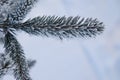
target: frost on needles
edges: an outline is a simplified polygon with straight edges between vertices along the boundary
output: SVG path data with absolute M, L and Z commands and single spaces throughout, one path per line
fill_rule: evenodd
M 30 61 L 26 60 L 25 54 L 20 44 L 17 40 L 15 33 L 18 31 L 23 31 L 31 35 L 40 36 L 53 37 L 61 39 L 68 38 L 72 39 L 73 38 L 90 37 L 94 37 L 97 35 L 98 35 L 103 32 L 104 28 L 104 27 L 103 23 L 96 19 L 90 18 L 82 18 L 79 16 L 74 17 L 70 16 L 71 17 L 62 16 L 64 17 L 54 16 L 39 16 L 32 19 L 26 20 L 28 21 L 23 22 L 23 20 L 28 13 L 37 1 L 38 0 L 0 0 L 0 32 L 4 34 L 4 35 L 0 40 L 4 45 L 5 51 L 4 53 L 0 54 L 0 78 L 2 78 L 7 72 L 12 71 L 14 76 L 16 80 L 32 80 L 29 74 L 29 68 L 34 65 L 35 61 Z

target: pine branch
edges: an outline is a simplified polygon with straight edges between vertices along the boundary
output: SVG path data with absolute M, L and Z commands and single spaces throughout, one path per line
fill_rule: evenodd
M 17 80 L 31 80 L 29 73 L 29 67 L 30 69 L 33 65 L 34 67 L 35 61 L 30 60 L 26 61 L 26 58 L 23 50 L 21 46 L 14 35 L 15 30 L 20 30 L 24 31 L 29 34 L 35 35 L 39 35 L 43 36 L 52 37 L 50 36 L 56 37 L 61 39 L 66 38 L 71 38 L 88 37 L 92 37 L 103 32 L 104 28 L 104 27 L 103 23 L 98 21 L 97 19 L 87 18 L 86 19 L 82 18 L 81 17 L 81 20 L 79 16 L 74 17 L 70 17 L 46 16 L 38 17 L 31 19 L 30 19 L 22 23 L 20 23 L 25 17 L 29 11 L 30 11 L 34 4 L 38 0 L 1 0 L 0 3 L 0 32 L 5 34 L 5 36 L 1 37 L 0 40 L 3 44 L 4 43 L 5 50 L 5 54 L 4 56 L 0 56 L 0 78 L 4 76 L 7 72 L 12 71 L 13 71 L 14 76 L 16 79 Z M 4 39 L 2 38 L 5 37 Z
M 10 72 L 12 72 L 12 74 L 15 69 L 15 67 L 13 66 L 15 66 L 13 61 L 8 57 L 10 56 L 3 53 L 0 53 L 0 79 L 1 80 L 1 78 L 4 78 L 2 77 Z M 37 60 L 33 60 L 29 59 L 28 61 L 27 59 L 28 68 L 30 69 L 35 65 L 36 61 Z
M 15 29 L 22 30 L 28 33 L 28 34 L 39 35 L 50 37 L 51 36 L 57 37 L 61 39 L 66 38 L 84 37 L 89 37 L 96 36 L 98 34 L 102 33 L 104 28 L 104 26 L 102 22 L 100 22 L 96 19 L 88 18 L 87 19 L 81 18 L 81 20 L 79 16 L 75 17 L 70 17 L 66 18 L 64 15 L 64 17 L 52 16 L 44 16 L 42 17 L 38 17 L 31 19 L 27 20 L 26 22 L 15 25 L 14 26 Z
M 13 67 L 14 63 L 13 62 L 8 56 L 8 55 L 1 53 L 0 53 L 0 80 L 1 80 L 2 77 L 3 79 L 3 76 L 7 74 Z
M 11 8 L 9 11 L 8 16 L 9 14 L 9 21 L 13 23 L 13 22 L 17 22 L 23 20 L 28 13 L 31 9 L 33 6 L 36 1 L 37 3 L 37 0 L 16 0 L 18 1 L 14 0 L 13 1 L 15 2 L 11 2 L 10 6 Z
M 4 44 L 5 48 L 6 55 L 7 53 L 14 62 L 15 66 L 14 75 L 16 79 L 17 80 L 31 80 L 30 75 L 29 77 L 29 72 L 28 67 L 25 56 L 24 57 L 24 53 L 21 46 L 17 40 L 14 36 L 13 34 L 8 31 L 7 31 L 5 35 L 5 46 Z
M 4 55 L 0 54 L 0 79 L 3 78 L 3 77 L 6 73 L 7 71 L 5 67 L 4 69 L 5 66 L 4 61 L 6 60 Z

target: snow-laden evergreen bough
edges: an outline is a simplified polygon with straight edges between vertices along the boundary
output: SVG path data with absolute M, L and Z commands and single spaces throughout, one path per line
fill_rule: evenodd
M 10 56 L 2 53 L 0 53 L 0 80 L 1 80 L 1 77 L 2 79 L 4 75 L 11 73 L 12 74 L 16 68 L 15 69 L 16 64 L 15 66 L 14 63 L 11 58 L 8 57 Z M 29 59 L 28 61 L 27 59 L 28 68 L 30 69 L 35 65 L 36 61 L 34 60 Z
M 16 80 L 31 80 L 31 78 L 29 74 L 29 66 L 30 66 L 26 59 L 24 52 L 20 44 L 17 40 L 15 35 L 16 31 L 23 31 L 31 35 L 33 35 L 38 36 L 38 35 L 42 36 L 51 37 L 55 37 L 60 39 L 69 38 L 75 38 L 88 37 L 92 37 L 103 32 L 104 28 L 104 27 L 103 23 L 98 21 L 97 19 L 87 18 L 82 18 L 78 16 L 74 17 L 70 16 L 71 17 L 64 17 L 66 16 L 61 17 L 55 16 L 39 16 L 32 19 L 26 20 L 28 21 L 23 22 L 23 20 L 28 13 L 37 1 L 38 0 L 0 0 L 0 33 L 4 34 L 3 35 L 3 37 L 0 37 L 0 41 L 3 43 L 4 43 L 5 52 L 3 57 L 1 57 L 0 65 L 0 77 L 1 77 L 7 73 L 10 69 L 12 71 Z M 8 59 L 7 59 L 4 57 L 8 57 Z M 4 60 L 3 58 L 4 58 L 6 59 Z

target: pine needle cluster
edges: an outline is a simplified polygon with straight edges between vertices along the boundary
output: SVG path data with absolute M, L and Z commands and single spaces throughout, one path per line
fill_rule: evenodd
M 22 47 L 18 41 L 17 42 L 16 33 L 18 31 L 23 31 L 31 35 L 39 36 L 54 37 L 61 39 L 68 38 L 75 38 L 88 37 L 92 37 L 98 35 L 103 32 L 104 28 L 104 26 L 102 22 L 99 22 L 99 20 L 90 18 L 81 18 L 80 16 L 72 17 L 73 16 L 68 17 L 62 16 L 64 17 L 52 16 L 39 16 L 32 19 L 26 20 L 28 21 L 23 22 L 23 20 L 28 13 L 37 1 L 38 0 L 0 0 L 0 33 L 1 31 L 4 35 L 4 37 L 0 39 L 4 45 L 5 51 L 5 53 L 0 55 L 0 78 L 4 76 L 7 72 L 12 71 L 16 80 L 32 80 L 29 74 L 29 68 L 30 68 L 34 65 L 35 61 L 27 60 L 26 59 L 24 51 L 22 48 Z

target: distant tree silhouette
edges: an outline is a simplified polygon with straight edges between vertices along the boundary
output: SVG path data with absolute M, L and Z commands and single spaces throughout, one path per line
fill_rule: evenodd
M 31 80 L 29 73 L 29 67 L 33 65 L 34 63 L 34 61 L 31 62 L 27 61 L 22 48 L 19 42 L 17 41 L 16 36 L 16 31 L 20 31 L 20 30 L 32 35 L 38 36 L 38 35 L 42 36 L 51 37 L 55 37 L 60 39 L 69 38 L 75 38 L 88 37 L 92 37 L 103 32 L 104 28 L 104 27 L 103 23 L 98 21 L 97 19 L 87 18 L 80 18 L 79 16 L 73 17 L 72 16 L 68 17 L 62 16 L 64 17 L 52 16 L 39 16 L 32 19 L 26 20 L 28 21 L 23 22 L 23 20 L 28 13 L 36 2 L 38 1 L 36 0 L 0 0 L 0 33 L 1 31 L 4 35 L 4 37 L 0 38 L 0 42 L 1 40 L 4 45 L 5 51 L 5 53 L 0 55 L 0 77 L 1 77 L 6 74 L 8 70 L 12 71 L 16 80 Z

